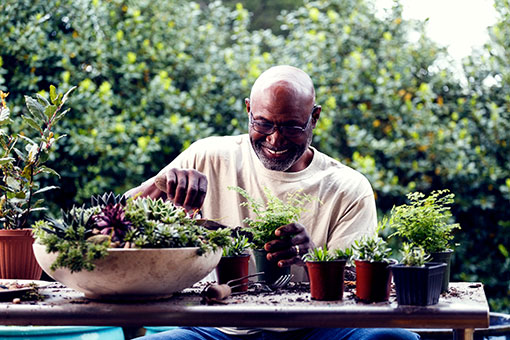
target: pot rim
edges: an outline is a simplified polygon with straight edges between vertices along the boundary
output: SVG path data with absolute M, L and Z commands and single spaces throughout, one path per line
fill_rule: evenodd
M 195 251 L 199 249 L 199 247 L 177 247 L 175 248 L 108 248 L 107 251 L 110 252 L 157 252 L 166 251 L 164 252 L 181 251 L 190 251 L 195 250 Z M 46 246 L 40 243 L 36 242 L 35 241 L 34 246 L 37 246 L 46 247 Z M 216 253 L 214 252 L 219 251 L 223 248 L 219 248 L 215 250 L 217 251 L 212 251 L 206 253 Z

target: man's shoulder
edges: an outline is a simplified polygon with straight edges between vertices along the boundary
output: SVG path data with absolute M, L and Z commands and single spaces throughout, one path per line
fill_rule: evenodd
M 206 148 L 219 147 L 235 147 L 236 145 L 240 145 L 247 140 L 247 135 L 237 135 L 233 136 L 212 136 L 197 140 L 191 145 L 194 147 Z
M 240 148 L 247 140 L 247 135 L 238 135 L 234 136 L 212 136 L 208 137 L 198 140 L 191 144 L 187 151 L 195 153 L 221 153 L 230 152 Z
M 317 150 L 317 152 L 319 167 L 323 173 L 324 177 L 328 177 L 328 180 L 342 187 L 354 189 L 360 186 L 366 189 L 371 188 L 371 186 L 365 175 L 338 160 L 331 157 Z

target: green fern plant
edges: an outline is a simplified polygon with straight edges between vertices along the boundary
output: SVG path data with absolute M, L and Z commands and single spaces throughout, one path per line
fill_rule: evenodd
M 397 236 L 401 237 L 405 240 L 423 248 L 428 253 L 446 251 L 450 249 L 450 242 L 453 238 L 452 232 L 456 229 L 460 229 L 459 223 L 451 223 L 452 217 L 449 205 L 453 204 L 454 200 L 454 194 L 445 189 L 432 192 L 429 196 L 425 196 L 423 193 L 417 192 L 408 193 L 407 197 L 410 203 L 397 206 L 392 208 L 387 224 L 391 229 L 395 230 L 389 237 Z
M 268 188 L 264 188 L 264 193 L 266 197 L 267 203 L 255 199 L 250 194 L 240 187 L 227 187 L 231 190 L 234 190 L 244 197 L 247 201 L 241 203 L 241 206 L 247 206 L 254 212 L 256 217 L 254 219 L 246 218 L 242 221 L 248 224 L 251 229 L 253 237 L 252 241 L 254 249 L 262 249 L 266 243 L 276 238 L 275 234 L 275 230 L 280 227 L 287 224 L 298 222 L 301 215 L 305 210 L 304 205 L 309 202 L 315 199 L 311 196 L 298 191 L 287 195 L 285 202 L 276 197 Z

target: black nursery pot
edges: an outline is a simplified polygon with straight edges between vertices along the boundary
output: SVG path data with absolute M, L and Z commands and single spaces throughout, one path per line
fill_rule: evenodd
M 446 265 L 445 263 L 429 262 L 422 267 L 414 266 L 406 266 L 402 264 L 398 264 L 389 266 L 393 274 L 398 305 L 415 305 L 424 306 L 437 304 L 440 296 Z
M 434 262 L 445 263 L 446 267 L 441 290 L 441 293 L 446 292 L 448 291 L 450 278 L 451 259 L 454 251 L 450 249 L 449 250 L 441 252 L 436 252 L 430 253 L 431 257 L 431 261 Z
M 253 252 L 255 259 L 257 272 L 264 272 L 264 274 L 258 275 L 258 279 L 270 285 L 274 283 L 280 276 L 285 275 L 290 273 L 290 267 L 279 267 L 276 261 L 269 261 L 266 257 L 268 252 L 263 249 L 254 249 Z

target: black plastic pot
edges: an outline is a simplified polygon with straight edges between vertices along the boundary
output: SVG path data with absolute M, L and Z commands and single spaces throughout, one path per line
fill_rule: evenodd
M 277 261 L 271 261 L 267 260 L 267 252 L 263 249 L 252 250 L 255 258 L 257 272 L 264 272 L 264 274 L 258 275 L 258 279 L 270 285 L 274 283 L 276 280 L 282 276 L 290 273 L 290 267 L 278 267 Z
M 452 249 L 442 252 L 435 252 L 430 254 L 431 256 L 431 262 L 437 262 L 444 263 L 447 265 L 446 267 L 441 290 L 441 293 L 446 292 L 448 291 L 450 276 L 451 258 L 452 256 L 454 251 Z
M 421 267 L 415 266 L 406 266 L 402 264 L 391 265 L 390 268 L 393 274 L 398 305 L 415 305 L 424 306 L 437 304 L 440 296 L 446 264 L 444 263 L 430 262 Z

